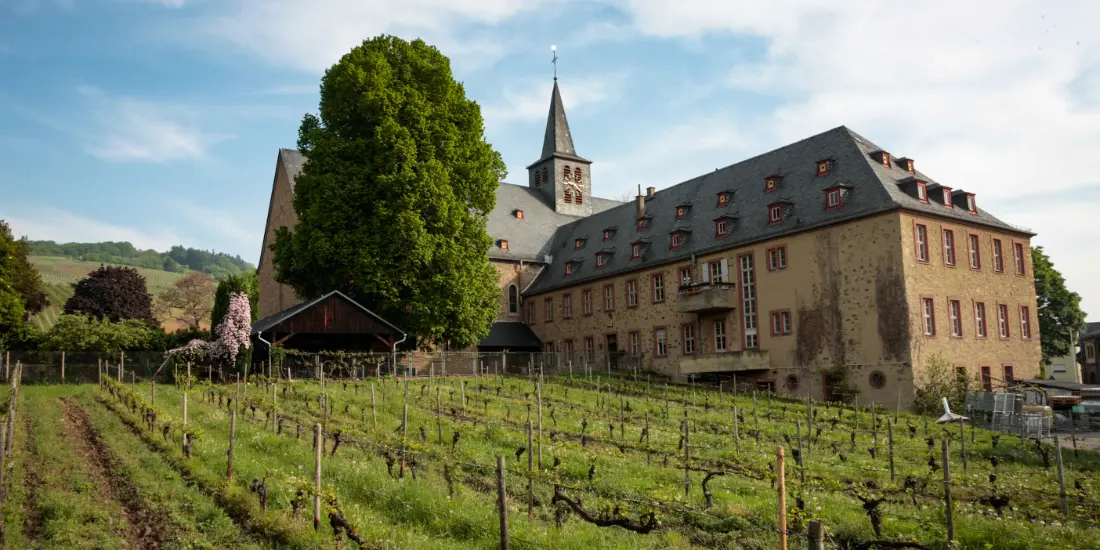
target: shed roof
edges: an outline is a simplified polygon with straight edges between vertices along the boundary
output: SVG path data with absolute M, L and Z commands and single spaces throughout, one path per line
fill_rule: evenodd
M 308 301 L 301 303 L 259 320 L 252 324 L 252 334 L 257 334 L 268 331 L 280 332 L 279 328 L 285 328 L 285 324 L 293 318 L 333 297 L 340 299 L 360 310 L 389 330 L 380 333 L 389 334 L 398 334 L 405 337 L 405 332 L 393 325 L 377 314 L 368 309 L 339 291 L 335 290 Z

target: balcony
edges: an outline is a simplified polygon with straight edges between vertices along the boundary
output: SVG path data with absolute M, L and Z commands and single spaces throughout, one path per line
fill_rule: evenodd
M 736 291 L 736 284 L 727 282 L 708 282 L 703 283 L 680 286 L 676 300 L 676 311 L 682 313 L 694 313 L 699 314 L 732 310 L 736 307 L 738 297 Z
M 732 372 L 770 369 L 769 351 L 747 350 L 718 353 L 687 355 L 681 357 L 679 365 L 681 375 L 721 372 Z

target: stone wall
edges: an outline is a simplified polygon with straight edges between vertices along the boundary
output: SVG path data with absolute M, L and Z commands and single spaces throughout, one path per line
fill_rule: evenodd
M 298 221 L 293 205 L 293 190 L 281 158 L 277 163 L 262 247 L 268 247 L 274 242 L 276 230 L 280 227 L 294 228 Z M 267 317 L 301 302 L 291 288 L 276 281 L 275 277 L 274 254 L 269 248 L 264 248 L 262 255 L 262 260 L 258 268 L 259 294 L 258 304 L 259 318 Z

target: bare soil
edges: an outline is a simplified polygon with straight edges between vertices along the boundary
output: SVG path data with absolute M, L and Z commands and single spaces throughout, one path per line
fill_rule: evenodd
M 135 486 L 123 476 L 120 462 L 110 449 L 106 447 L 98 431 L 91 425 L 86 411 L 71 398 L 64 398 L 60 401 L 63 412 L 63 428 L 65 437 L 78 456 L 86 463 L 89 476 L 106 497 L 121 503 L 124 515 L 124 530 L 121 534 L 130 544 L 130 548 L 155 549 L 162 547 L 171 537 L 165 528 L 169 524 L 167 520 L 145 507 Z
M 36 458 L 38 453 L 37 440 L 31 425 L 26 415 L 22 415 L 22 425 L 25 435 L 24 454 L 21 458 L 24 462 L 24 476 L 25 496 L 22 507 L 22 516 L 24 520 L 23 532 L 28 540 L 37 541 L 41 539 L 42 525 L 42 519 L 37 507 L 37 496 L 41 481 L 37 468 L 38 462 Z

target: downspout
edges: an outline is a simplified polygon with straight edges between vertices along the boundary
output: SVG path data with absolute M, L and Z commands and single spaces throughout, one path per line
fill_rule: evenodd
M 395 342 L 392 347 L 392 356 L 391 360 L 394 371 L 394 376 L 397 376 L 396 370 L 397 366 L 396 359 L 396 347 L 407 339 L 407 334 L 403 334 L 403 337 Z
M 272 353 L 272 343 L 267 341 L 262 338 L 262 331 L 257 332 L 257 339 L 265 344 L 268 348 L 268 363 L 269 367 L 273 370 L 273 364 L 271 363 Z M 245 375 L 244 377 L 247 385 L 248 375 L 250 365 L 246 365 Z

